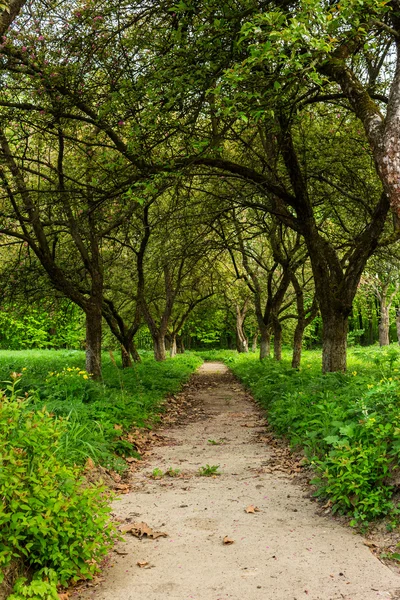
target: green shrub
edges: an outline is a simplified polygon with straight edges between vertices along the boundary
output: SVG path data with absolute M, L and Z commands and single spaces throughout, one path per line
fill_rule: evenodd
M 321 352 L 304 352 L 303 365 L 299 371 L 290 368 L 288 358 L 278 364 L 275 360 L 257 361 L 254 356 L 232 355 L 229 364 L 237 376 L 252 390 L 255 398 L 268 413 L 268 421 L 276 433 L 287 438 L 293 446 L 302 449 L 316 471 L 316 476 L 313 482 L 317 487 L 317 495 L 332 500 L 333 510 L 351 514 L 354 518 L 353 522 L 369 521 L 390 513 L 397 514 L 392 498 L 396 488 L 393 481 L 399 467 L 400 449 L 400 353 L 397 347 L 383 348 L 371 347 L 350 349 L 348 356 L 348 373 L 335 373 L 321 374 Z
M 18 378 L 15 373 L 12 381 L 8 386 L 8 395 L 2 393 L 0 399 L 0 565 L 2 573 L 13 561 L 20 561 L 37 575 L 30 588 L 45 589 L 44 580 L 65 585 L 71 580 L 90 577 L 98 570 L 98 562 L 105 553 L 114 536 L 114 530 L 109 521 L 109 498 L 102 487 L 85 484 L 77 468 L 65 465 L 58 457 L 59 443 L 68 425 L 63 420 L 56 420 L 45 410 L 31 410 L 29 397 L 18 398 L 15 389 Z M 31 597 L 52 598 L 50 594 L 41 596 L 39 592 L 32 596 L 23 594 L 24 582 L 18 581 L 14 598 Z
M 187 353 L 161 363 L 155 362 L 151 353 L 145 354 L 141 363 L 125 370 L 118 367 L 120 357 L 116 357 L 116 364 L 111 361 L 108 353 L 103 353 L 103 381 L 92 381 L 84 369 L 85 354 L 80 351 L 31 350 L 27 351 L 0 352 L 0 381 L 9 378 L 10 371 L 22 371 L 22 376 L 19 384 L 22 393 L 30 393 L 32 409 L 41 410 L 43 406 L 58 419 L 68 421 L 59 441 L 58 458 L 70 465 L 83 465 L 89 456 L 94 461 L 119 472 L 123 471 L 127 464 L 119 456 L 137 456 L 135 447 L 124 439 L 124 435 L 133 427 L 151 427 L 161 416 L 165 395 L 177 392 L 193 371 L 202 361 L 198 356 Z

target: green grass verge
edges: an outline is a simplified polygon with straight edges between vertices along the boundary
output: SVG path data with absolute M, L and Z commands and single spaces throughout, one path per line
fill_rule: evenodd
M 215 353 L 212 359 L 222 359 L 252 392 L 256 400 L 267 412 L 269 423 L 278 435 L 286 437 L 294 448 L 302 448 L 315 470 L 314 482 L 317 487 L 317 494 L 332 501 L 334 510 L 352 515 L 352 524 L 367 522 L 389 514 L 395 523 L 399 512 L 393 500 L 397 489 L 396 479 L 399 475 L 400 443 L 400 353 L 398 345 L 381 349 L 376 347 L 362 348 L 357 347 L 349 350 L 347 373 L 321 374 L 321 351 L 304 352 L 301 370 L 290 369 L 290 352 L 285 352 L 281 364 L 271 359 L 261 363 L 255 354 L 241 355 L 231 352 Z
M 57 587 L 82 578 L 89 578 L 99 570 L 99 563 L 115 537 L 114 527 L 109 520 L 109 493 L 99 484 L 89 484 L 81 478 L 82 468 L 88 457 L 110 468 L 123 470 L 126 464 L 119 456 L 133 455 L 133 446 L 123 436 L 133 426 L 150 428 L 159 419 L 165 396 L 178 391 L 181 385 L 202 361 L 198 356 L 187 354 L 157 364 L 150 355 L 144 356 L 143 362 L 123 371 L 108 354 L 104 356 L 103 382 L 94 382 L 84 371 L 84 352 L 30 350 L 0 352 L 0 379 L 3 383 L 0 401 L 0 598 L 5 596 L 14 588 L 9 600 L 40 599 L 55 600 L 59 597 Z M 16 572 L 29 575 L 16 578 Z
M 182 384 L 203 361 L 197 356 L 187 353 L 161 363 L 154 362 L 151 353 L 145 353 L 142 362 L 124 370 L 120 369 L 118 357 L 115 365 L 107 352 L 103 356 L 103 380 L 99 382 L 91 381 L 84 369 L 84 353 L 80 351 L 28 350 L 24 351 L 0 351 L 0 382 L 9 380 L 11 371 L 23 374 L 18 384 L 20 393 L 29 393 L 31 397 L 30 405 L 38 410 L 44 406 L 56 419 L 68 419 L 68 426 L 60 441 L 58 451 L 62 460 L 68 464 L 83 464 L 88 457 L 110 468 L 123 471 L 126 462 L 117 457 L 135 455 L 131 444 L 123 440 L 123 434 L 132 427 L 151 427 L 159 418 L 165 396 L 177 392 Z

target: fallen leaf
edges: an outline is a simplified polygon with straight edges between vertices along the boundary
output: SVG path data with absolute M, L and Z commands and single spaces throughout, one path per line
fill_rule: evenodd
M 371 548 L 376 548 L 378 547 L 377 544 L 369 540 L 364 540 L 363 544 Z
M 60 593 L 58 594 L 59 598 L 59 600 L 69 600 L 70 597 L 68 592 L 64 593 Z
M 128 457 L 125 459 L 127 463 L 133 463 L 138 462 L 138 459 L 134 457 Z
M 114 552 L 119 555 L 123 556 L 128 555 L 128 552 L 123 551 L 116 549 L 114 549 Z
M 121 430 L 123 429 L 121 425 L 115 424 L 114 425 L 114 430 Z
M 130 489 L 129 485 L 123 484 L 117 484 L 116 483 L 115 488 L 124 494 L 129 493 Z
M 94 461 L 89 457 L 88 458 L 85 464 L 85 470 L 93 470 L 95 467 Z
M 260 512 L 260 509 L 257 507 L 253 505 L 249 505 L 245 510 L 246 513 L 253 513 Z
M 137 561 L 137 563 L 136 564 L 140 567 L 138 568 L 143 568 L 149 565 L 150 564 L 146 561 Z
M 130 533 L 136 537 L 141 539 L 145 536 L 149 538 L 155 539 L 159 537 L 167 537 L 168 533 L 157 531 L 155 531 L 144 522 L 137 522 L 129 524 L 123 525 L 118 528 L 122 533 Z
M 226 545 L 230 545 L 234 543 L 234 540 L 230 538 L 227 536 L 226 535 L 223 539 L 223 544 Z

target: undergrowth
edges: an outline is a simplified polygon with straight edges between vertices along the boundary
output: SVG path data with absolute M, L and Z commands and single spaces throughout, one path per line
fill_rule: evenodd
M 302 448 L 315 471 L 316 494 L 331 501 L 333 510 L 352 515 L 352 524 L 365 523 L 389 514 L 396 519 L 399 512 L 393 499 L 398 487 L 400 448 L 400 352 L 398 347 L 381 348 L 372 347 L 368 348 L 355 348 L 349 351 L 348 370 L 346 374 L 339 373 L 321 374 L 321 352 L 304 352 L 301 370 L 295 370 L 290 367 L 289 354 L 280 364 L 271 359 L 261 362 L 255 354 L 241 355 L 225 352 L 224 360 L 244 384 L 251 389 L 255 398 L 267 412 L 269 423 L 278 435 L 286 437 L 294 448 Z
M 145 354 L 141 363 L 124 370 L 120 369 L 118 358 L 110 357 L 106 352 L 103 357 L 103 381 L 92 381 L 84 369 L 84 353 L 79 351 L 30 350 L 24 351 L 0 352 L 0 381 L 8 379 L 10 372 L 21 372 L 20 386 L 21 392 L 30 394 L 32 407 L 38 410 L 44 406 L 55 418 L 69 421 L 57 449 L 59 457 L 67 464 L 84 464 L 89 456 L 95 462 L 118 471 L 124 470 L 126 463 L 119 457 L 136 455 L 132 444 L 124 440 L 124 434 L 133 426 L 150 428 L 160 417 L 164 396 L 178 391 L 181 385 L 201 362 L 199 357 L 187 353 L 161 363 L 155 362 L 150 354 Z
M 114 358 L 104 357 L 103 382 L 93 382 L 84 369 L 84 356 L 82 352 L 23 351 L 19 352 L 0 352 L 0 375 L 5 392 L 0 392 L 0 597 L 4 597 L 5 584 L 4 577 L 9 571 L 26 573 L 26 577 L 10 577 L 15 588 L 9 600 L 38 599 L 58 599 L 58 586 L 83 578 L 89 578 L 99 569 L 99 562 L 116 534 L 109 522 L 109 494 L 100 485 L 90 485 L 82 478 L 82 467 L 89 458 L 110 468 L 122 471 L 127 465 L 121 458 L 136 454 L 134 447 L 126 434 L 133 427 L 151 427 L 161 416 L 165 396 L 176 391 L 202 361 L 198 356 L 187 354 L 159 363 L 145 356 L 143 362 L 125 370 L 121 370 Z

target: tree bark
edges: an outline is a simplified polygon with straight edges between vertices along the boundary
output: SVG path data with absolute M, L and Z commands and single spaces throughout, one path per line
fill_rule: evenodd
M 400 346 L 400 309 L 397 309 L 396 312 L 396 327 L 398 342 Z
M 245 333 L 244 328 L 244 322 L 246 317 L 248 300 L 246 299 L 242 309 L 237 303 L 236 308 L 236 348 L 239 353 L 248 353 L 248 340 Z
M 346 369 L 347 339 L 348 325 L 348 315 L 332 311 L 330 315 L 322 315 L 323 327 L 323 338 L 322 367 L 323 373 L 340 371 L 345 373 Z
M 273 324 L 274 340 L 274 359 L 281 362 L 282 356 L 282 326 L 278 318 L 274 318 Z
M 121 344 L 121 355 L 122 367 L 123 369 L 127 368 L 132 367 L 133 363 L 129 352 L 126 348 L 125 345 Z
M 101 379 L 101 352 L 102 330 L 102 311 L 101 302 L 94 302 L 88 302 L 85 312 L 86 318 L 86 371 L 91 375 L 93 379 Z
M 176 335 L 173 335 L 171 339 L 170 352 L 170 357 L 172 358 L 176 356 L 177 352 L 177 342 Z
M 293 347 L 292 362 L 291 364 L 292 368 L 298 369 L 300 367 L 301 361 L 302 348 L 303 338 L 305 328 L 304 321 L 298 320 L 295 330 L 293 342 Z
M 258 334 L 259 336 L 258 332 L 256 332 L 253 337 L 252 344 L 252 351 L 254 354 L 257 350 Z
M 390 344 L 389 337 L 389 328 L 390 324 L 389 319 L 389 308 L 386 304 L 386 298 L 382 298 L 381 303 L 380 311 L 379 332 L 379 343 L 381 347 L 386 346 Z
M 135 343 L 133 339 L 131 339 L 130 342 L 129 347 L 129 351 L 132 358 L 135 363 L 140 363 L 142 359 L 141 358 L 139 354 Z
M 153 337 L 154 349 L 154 357 L 156 361 L 161 362 L 165 360 L 166 360 L 165 336 L 165 335 L 161 333 L 159 333 Z
M 261 331 L 260 352 L 260 360 L 262 360 L 269 357 L 270 355 L 270 334 L 269 330 L 263 330 Z
M 181 335 L 177 335 L 177 351 L 180 355 L 181 354 L 185 353 L 185 348 L 183 338 Z

